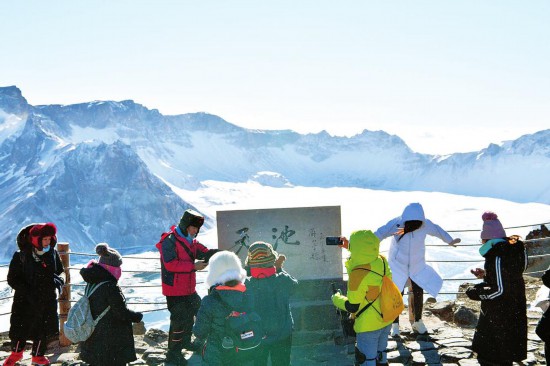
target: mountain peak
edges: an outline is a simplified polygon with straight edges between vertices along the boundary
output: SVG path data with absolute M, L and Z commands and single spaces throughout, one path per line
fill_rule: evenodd
M 23 96 L 21 90 L 15 86 L 10 86 L 6 87 L 0 87 L 0 110 L 2 110 L 8 114 L 22 115 L 28 113 L 29 107 L 27 100 Z

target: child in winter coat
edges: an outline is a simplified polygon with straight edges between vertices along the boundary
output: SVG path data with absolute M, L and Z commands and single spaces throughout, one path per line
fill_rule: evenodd
M 28 225 L 20 231 L 17 237 L 17 243 L 19 250 L 14 254 L 10 263 L 7 277 L 8 283 L 15 291 L 11 313 L 9 335 L 11 342 L 11 355 L 4 361 L 3 366 L 12 366 L 22 359 L 26 340 L 32 340 L 32 364 L 39 366 L 51 364 L 45 355 L 48 337 L 59 333 L 59 325 L 56 296 L 56 287 L 60 292 L 64 282 L 61 276 L 64 269 L 58 253 L 55 249 L 57 241 L 56 235 L 57 229 L 53 223 L 43 223 Z
M 345 265 L 349 276 L 347 297 L 338 292 L 332 296 L 332 303 L 340 309 L 353 313 L 362 312 L 359 316 L 355 318 L 354 329 L 356 333 L 356 349 L 360 352 L 356 352 L 356 364 L 364 366 L 387 365 L 387 359 L 386 350 L 390 328 L 391 320 L 386 322 L 382 319 L 379 296 L 382 284 L 382 278 L 381 274 L 385 273 L 388 278 L 392 276 L 388 263 L 379 253 L 380 239 L 369 230 L 360 230 L 352 233 L 349 240 L 342 236 L 343 247 L 350 251 L 350 256 Z M 359 268 L 366 270 L 352 271 Z
M 410 277 L 413 293 L 412 309 L 414 314 L 414 321 L 411 320 L 413 331 L 423 335 L 427 330 L 422 320 L 424 289 L 435 298 L 441 289 L 443 281 L 440 275 L 430 266 L 425 262 L 425 240 L 427 235 L 434 236 L 453 246 L 460 242 L 460 238 L 453 239 L 448 233 L 439 226 L 429 220 L 425 216 L 423 208 L 420 203 L 411 203 L 405 207 L 402 215 L 391 220 L 376 230 L 375 234 L 381 241 L 388 237 L 393 236 L 390 246 L 388 261 L 393 273 L 393 281 L 402 292 Z M 394 320 L 391 331 L 392 336 L 399 336 L 399 317 Z
M 289 303 L 290 296 L 299 282 L 281 268 L 286 257 L 277 253 L 269 243 L 261 242 L 255 242 L 249 248 L 245 264 L 250 270 L 250 274 L 245 283 L 248 290 L 254 298 L 255 310 L 262 319 L 263 329 L 266 333 L 266 338 L 263 343 L 263 347 L 255 366 L 267 366 L 270 358 L 272 366 L 290 366 L 290 360 L 292 340 L 293 320 Z
M 472 344 L 472 350 L 477 353 L 478 361 L 481 366 L 499 365 L 504 366 L 519 362 L 527 358 L 527 308 L 523 273 L 527 265 L 527 256 L 523 243 L 518 236 L 507 237 L 505 231 L 496 214 L 492 212 L 486 212 L 482 215 L 483 227 L 481 233 L 482 245 L 479 251 L 485 259 L 484 269 L 478 268 L 471 271 L 477 278 L 483 278 L 483 282 L 467 289 L 466 294 L 470 299 L 481 301 L 481 311 Z
M 243 268 L 240 260 L 235 253 L 227 251 L 220 251 L 212 256 L 210 260 L 210 267 L 206 282 L 210 288 L 209 293 L 202 300 L 193 329 L 193 333 L 196 337 L 195 342 L 197 348 L 201 348 L 203 359 L 203 365 L 220 366 L 250 365 L 250 363 L 237 358 L 241 352 L 237 352 L 224 343 L 226 318 L 234 311 L 241 313 L 251 313 L 253 309 L 253 300 L 249 295 L 244 283 L 246 272 Z
M 99 243 L 95 249 L 100 259 L 90 261 L 86 267 L 81 269 L 80 274 L 88 286 L 98 286 L 89 299 L 92 316 L 95 319 L 109 307 L 109 309 L 97 324 L 91 336 L 81 346 L 81 358 L 91 366 L 123 366 L 137 359 L 134 344 L 132 324 L 140 322 L 143 317 L 142 313 L 132 311 L 127 308 L 124 295 L 117 283 L 121 275 L 122 258 L 118 251 L 112 248 L 106 243 Z

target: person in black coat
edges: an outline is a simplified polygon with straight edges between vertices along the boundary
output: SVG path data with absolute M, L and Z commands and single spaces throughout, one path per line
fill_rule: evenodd
M 81 346 L 81 358 L 91 366 L 122 366 L 137 359 L 134 343 L 132 324 L 142 321 L 143 314 L 129 310 L 126 305 L 124 296 L 117 282 L 121 275 L 122 258 L 118 251 L 109 247 L 107 243 L 101 243 L 96 246 L 96 253 L 100 256 L 98 261 L 91 261 L 86 267 L 81 269 L 80 274 L 88 286 L 101 284 L 89 298 L 91 314 L 95 320 L 106 308 L 110 307 L 106 314 L 100 320 L 91 336 Z
M 49 360 L 44 356 L 48 338 L 59 333 L 59 325 L 56 296 L 56 287 L 60 292 L 64 281 L 60 275 L 65 271 L 58 253 L 55 249 L 57 228 L 53 223 L 29 224 L 18 233 L 17 240 L 19 251 L 15 252 L 9 266 L 7 278 L 8 284 L 15 290 L 10 321 L 9 335 L 11 342 L 11 354 L 4 362 L 3 366 L 11 366 L 23 358 L 23 352 L 27 340 L 32 340 L 32 363 L 38 365 L 50 365 Z
M 520 362 L 527 358 L 527 308 L 523 273 L 527 265 L 527 256 L 523 242 L 516 236 L 507 237 L 505 232 L 496 214 L 492 212 L 485 212 L 482 217 L 484 222 L 481 237 L 483 244 L 480 249 L 480 253 L 485 259 L 484 269 L 478 268 L 471 271 L 477 278 L 483 278 L 484 281 L 467 289 L 466 294 L 470 299 L 481 301 L 481 310 L 472 345 L 472 350 L 477 353 L 478 362 L 481 366 L 500 365 L 510 365 L 514 362 Z

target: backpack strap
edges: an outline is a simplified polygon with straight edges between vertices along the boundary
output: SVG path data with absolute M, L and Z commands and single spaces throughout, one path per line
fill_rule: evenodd
M 367 305 L 357 312 L 355 314 L 355 319 L 356 319 L 365 311 L 371 306 L 373 305 L 375 301 L 380 297 L 381 292 L 380 290 L 377 296 L 373 301 L 368 303 Z M 377 272 L 373 271 L 370 269 L 360 268 L 356 268 L 352 270 L 362 270 L 371 272 L 380 276 L 383 277 L 386 275 L 386 263 L 384 257 L 380 255 L 381 260 L 382 258 L 384 271 L 383 275 L 382 275 Z M 381 315 L 381 314 L 377 309 L 373 307 L 377 312 Z
M 179 239 L 179 235 L 176 231 L 176 228 L 173 228 L 175 229 L 171 232 L 174 236 L 175 240 L 186 252 L 189 256 L 192 262 L 193 261 L 194 262 L 196 258 L 195 257 L 190 248 L 186 245 L 184 241 Z
M 97 325 L 102 318 L 107 314 L 110 309 L 110 305 L 103 310 L 103 311 L 94 321 L 94 325 Z
M 189 247 L 183 242 L 179 241 L 176 237 L 176 240 L 183 248 L 187 253 L 193 262 L 195 259 L 195 258 Z
M 88 285 L 87 286 L 85 290 L 85 296 L 89 298 L 96 290 L 104 284 L 105 284 L 111 281 L 104 281 L 96 284 Z M 107 314 L 110 309 L 110 305 L 109 304 L 102 312 L 94 321 L 94 326 L 98 324 L 101 319 Z M 87 287 L 90 286 L 89 288 Z
M 371 306 L 373 305 L 376 300 L 379 296 L 380 294 L 371 302 L 370 302 L 360 310 L 359 311 L 355 313 L 355 319 L 356 319 L 365 311 Z
M 109 281 L 105 281 L 95 284 L 88 284 L 86 287 L 85 292 L 85 296 L 89 297 L 88 298 L 101 286 L 106 283 L 111 282 Z

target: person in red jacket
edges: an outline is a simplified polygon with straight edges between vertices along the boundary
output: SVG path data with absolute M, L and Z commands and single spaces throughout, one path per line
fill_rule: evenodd
M 160 253 L 161 267 L 162 292 L 166 297 L 168 309 L 170 313 L 170 324 L 168 346 L 165 365 L 187 365 L 186 360 L 182 353 L 183 348 L 192 350 L 191 337 L 194 318 L 200 306 L 201 298 L 196 292 L 196 271 L 202 270 L 207 266 L 209 258 L 219 250 L 209 249 L 195 239 L 204 221 L 204 217 L 194 210 L 188 209 L 183 214 L 177 226 L 172 226 L 169 232 L 162 234 L 161 239 L 156 246 Z

